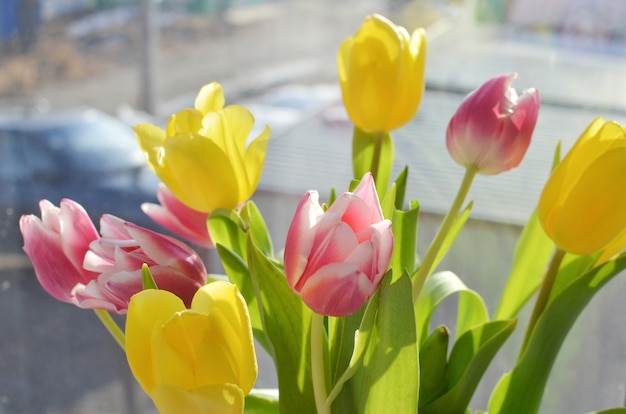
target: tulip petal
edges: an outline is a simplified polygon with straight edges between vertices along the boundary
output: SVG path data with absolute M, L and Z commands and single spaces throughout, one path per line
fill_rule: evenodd
M 228 357 L 236 359 L 230 362 L 237 382 L 245 394 L 248 394 L 254 385 L 257 377 L 257 368 L 254 350 L 253 338 L 248 310 L 244 299 L 234 284 L 216 281 L 200 289 L 194 297 L 191 308 L 199 313 L 208 313 L 211 323 L 212 335 L 221 340 L 226 348 L 230 350 Z
M 157 175 L 164 183 L 183 203 L 196 210 L 207 213 L 219 208 L 235 208 L 240 202 L 238 180 L 230 159 L 221 147 L 210 139 L 199 136 L 188 136 L 180 135 L 169 139 L 164 148 L 163 166 Z M 205 168 L 205 164 L 210 160 L 212 168 Z
M 319 203 L 319 194 L 315 191 L 309 191 L 303 196 L 298 205 L 287 235 L 284 256 L 284 262 L 285 270 L 288 282 L 291 287 L 297 285 L 305 270 L 315 239 L 315 231 L 312 230 L 318 220 L 324 213 L 322 208 Z
M 208 385 L 191 390 L 186 390 L 172 385 L 164 384 L 159 384 L 153 388 L 151 396 L 160 414 L 242 414 L 244 407 L 244 394 L 240 388 L 233 384 L 222 384 Z
M 229 343 L 222 337 L 220 332 L 213 329 L 213 323 L 209 315 L 195 312 L 187 311 L 174 313 L 171 317 L 161 328 L 154 331 L 152 338 L 154 377 L 156 384 L 175 384 L 180 387 L 189 390 L 212 384 L 236 383 L 237 379 L 236 374 L 233 369 L 235 365 L 231 362 L 229 357 L 231 352 L 228 347 Z
M 164 130 L 158 127 L 148 123 L 142 123 L 133 128 L 138 140 L 139 145 L 143 152 L 146 160 L 151 169 L 156 172 L 158 169 L 161 161 L 160 159 L 162 154 L 161 151 L 166 138 L 166 134 Z
M 214 82 L 206 85 L 201 88 L 194 102 L 194 108 L 204 115 L 210 112 L 218 111 L 224 107 L 225 101 L 223 90 L 222 86 L 218 83 Z
M 376 287 L 355 265 L 348 263 L 331 263 L 321 268 L 313 275 L 309 279 L 302 289 L 301 296 L 304 302 L 316 313 L 332 316 L 343 316 L 356 312 L 374 292 Z
M 156 386 L 153 365 L 153 360 L 156 356 L 152 348 L 152 342 L 153 332 L 163 326 L 175 313 L 185 309 L 184 303 L 175 294 L 162 290 L 145 290 L 134 295 L 130 301 L 126 323 L 126 354 L 131 370 L 144 391 L 148 394 Z
M 597 159 L 588 167 L 570 192 L 554 226 L 553 237 L 556 244 L 569 252 L 577 254 L 589 254 L 601 249 L 617 236 L 626 225 L 626 168 L 626 148 L 609 151 Z

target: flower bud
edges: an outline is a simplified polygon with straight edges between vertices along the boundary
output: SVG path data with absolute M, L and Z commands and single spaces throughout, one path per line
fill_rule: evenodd
M 504 74 L 492 78 L 465 98 L 449 123 L 446 135 L 446 143 L 449 153 L 457 163 L 467 168 L 474 167 L 482 174 L 489 175 L 497 174 L 517 167 L 527 151 L 536 122 L 540 104 L 539 93 L 534 89 L 524 91 L 520 97 L 510 85 L 516 76 L 515 74 Z
M 204 286 L 194 295 L 190 310 L 176 295 L 162 290 L 145 290 L 133 296 L 129 304 L 126 326 L 126 353 L 131 370 L 143 389 L 152 399 L 161 414 L 205 414 L 210 413 L 239 414 L 243 412 L 244 397 L 251 391 L 258 373 L 249 314 L 245 301 L 234 284 L 218 281 Z
M 546 232 L 559 248 L 571 253 L 583 255 L 605 250 L 603 255 L 606 259 L 626 247 L 626 192 L 626 133 L 623 127 L 613 122 L 606 122 L 601 118 L 597 118 L 588 127 L 553 172 L 545 185 L 540 198 L 538 208 L 539 219 Z
M 287 236 L 284 258 L 287 280 L 293 291 L 300 295 L 305 303 L 316 313 L 331 316 L 343 316 L 356 312 L 376 290 L 389 265 L 393 248 L 393 237 L 390 221 L 383 218 L 379 201 L 371 174 L 368 173 L 353 193 L 342 193 L 325 212 L 319 204 L 317 191 L 310 191 L 303 197 L 298 206 Z
M 354 37 L 347 38 L 341 45 L 338 55 L 338 70 L 344 105 L 350 118 L 357 127 L 368 132 L 388 132 L 398 128 L 409 122 L 414 116 L 419 106 L 424 90 L 424 72 L 426 49 L 424 29 L 418 29 L 410 36 L 405 28 L 397 26 L 382 16 L 375 14 L 367 17 L 365 21 Z

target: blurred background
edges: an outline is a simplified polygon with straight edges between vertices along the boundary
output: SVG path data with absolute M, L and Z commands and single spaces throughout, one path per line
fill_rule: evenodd
M 39 214 L 38 201 L 45 198 L 56 204 L 65 196 L 83 204 L 96 221 L 105 211 L 160 231 L 140 210 L 141 201 L 155 201 L 157 180 L 146 167 L 130 126 L 147 121 L 163 126 L 169 115 L 192 104 L 199 87 L 214 80 L 223 84 L 227 102 L 244 105 L 254 113 L 259 127 L 267 123 L 273 130 L 262 181 L 254 198 L 267 220 L 277 248 L 282 248 L 289 222 L 299 199 L 306 190 L 317 189 L 324 197 L 332 186 L 344 192 L 351 177 L 351 126 L 342 107 L 335 61 L 340 42 L 358 29 L 367 14 L 378 12 L 410 30 L 425 26 L 428 40 L 426 92 L 415 120 L 393 134 L 396 148 L 396 172 L 409 165 L 408 198 L 421 202 L 420 251 L 424 251 L 455 194 L 463 172 L 445 152 L 446 124 L 465 94 L 500 72 L 517 72 L 516 89 L 539 88 L 543 105 L 529 152 L 518 169 L 495 177 L 478 177 L 469 195 L 475 202 L 470 221 L 441 267 L 455 272 L 484 297 L 491 312 L 495 311 L 520 229 L 532 211 L 547 176 L 556 143 L 561 139 L 565 151 L 597 115 L 625 123 L 626 119 L 626 0 L 345 0 L 0 0 L 0 414 L 34 413 L 154 413 L 154 409 L 130 375 L 124 356 L 92 313 L 53 300 L 40 287 L 24 254 L 17 224 L 21 214 Z M 579 413 L 624 405 L 626 394 L 626 331 L 624 324 L 626 281 L 619 276 L 592 302 L 574 326 L 554 368 L 541 413 Z M 501 375 L 512 368 L 522 329 L 502 350 L 477 393 L 471 408 L 485 410 L 490 391 Z M 258 387 L 274 387 L 277 381 L 270 361 L 262 357 Z M 454 301 L 445 305 L 436 319 L 450 325 L 454 319 Z M 200 250 L 210 270 L 220 271 L 215 252 Z

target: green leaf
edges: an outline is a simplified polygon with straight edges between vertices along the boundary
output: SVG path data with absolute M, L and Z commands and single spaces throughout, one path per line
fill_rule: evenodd
M 395 183 L 392 183 L 384 198 L 381 202 L 381 207 L 383 214 L 384 219 L 392 219 L 395 210 L 396 188 Z
M 554 243 L 546 234 L 541 225 L 536 210 L 532 214 L 522 232 L 516 246 L 508 279 L 493 319 L 506 319 L 515 317 L 520 310 L 540 285 L 542 280 L 545 269 L 554 249 Z
M 445 326 L 440 326 L 425 340 L 422 346 L 419 350 L 420 384 L 419 395 L 419 404 L 420 408 L 431 402 L 444 393 L 447 389 L 447 382 L 446 373 L 449 337 L 449 332 Z
M 503 376 L 492 394 L 489 404 L 489 414 L 503 414 L 513 412 L 521 412 L 531 414 L 538 412 L 545 387 L 552 367 L 564 340 L 578 316 L 596 293 L 613 277 L 626 268 L 626 254 L 593 269 L 573 281 L 547 306 L 542 315 L 538 320 L 524 353 L 513 370 Z
M 484 373 L 498 351 L 512 333 L 516 325 L 516 320 L 499 320 L 482 324 L 473 328 L 462 335 L 456 342 L 451 352 L 446 373 L 448 381 L 448 391 L 431 403 L 420 409 L 420 414 L 464 414 Z M 510 412 L 526 412 L 514 410 Z
M 480 295 L 466 286 L 458 276 L 451 272 L 447 271 L 443 271 L 434 274 L 427 280 L 415 305 L 416 323 L 420 347 L 429 335 L 430 320 L 435 310 L 444 299 L 456 293 L 459 293 L 459 302 L 456 334 L 458 339 L 465 332 L 477 325 L 483 324 L 489 320 L 488 312 L 485 304 Z
M 408 211 L 395 210 L 392 219 L 392 231 L 394 235 L 394 247 L 390 266 L 394 275 L 401 275 L 405 272 L 412 274 L 415 270 L 416 266 L 417 242 L 417 232 L 420 207 L 418 201 L 411 201 L 410 206 Z
M 465 209 L 461 212 L 455 220 L 448 233 L 438 252 L 437 256 L 432 265 L 431 269 L 436 269 L 438 265 L 445 256 L 450 248 L 469 217 L 471 210 L 473 206 L 473 202 L 469 202 Z
M 408 178 L 408 166 L 406 166 L 397 177 L 394 183 L 395 183 L 396 189 L 395 208 L 399 210 L 403 209 L 404 205 L 404 200 L 406 191 L 406 187 Z
M 368 172 L 372 172 L 379 197 L 384 197 L 390 180 L 394 156 L 393 141 L 389 133 L 371 133 L 363 131 L 355 126 L 353 136 L 352 156 L 354 177 L 359 180 Z
M 209 232 L 213 241 L 216 245 L 220 244 L 232 251 L 242 258 L 246 258 L 246 226 L 237 212 L 233 210 L 219 209 L 214 211 L 209 215 L 208 222 Z
M 277 370 L 280 399 L 280 412 L 284 414 L 298 413 L 303 414 L 316 414 L 311 377 L 310 350 L 310 331 L 312 311 L 304 305 L 300 297 L 291 290 L 282 271 L 255 246 L 252 237 L 247 237 L 248 263 L 258 301 L 261 306 L 261 318 L 264 330 L 267 336 Z
M 265 256 L 273 257 L 274 253 L 271 238 L 265 222 L 260 212 L 254 202 L 248 201 L 241 210 L 242 219 L 248 224 L 248 231 L 251 235 L 255 244 Z
M 342 390 L 344 385 L 355 373 L 362 365 L 363 358 L 368 345 L 370 336 L 376 319 L 379 301 L 378 299 L 379 291 L 376 292 L 366 306 L 354 314 L 339 318 L 329 318 L 336 323 L 331 324 L 331 334 L 332 340 L 331 355 L 334 355 L 332 366 L 335 367 L 332 374 L 333 382 L 333 386 L 327 400 L 333 403 Z M 355 406 L 350 402 L 347 403 L 351 407 Z M 343 364 L 345 360 L 345 367 Z
M 142 266 L 142 288 L 143 290 L 152 289 L 158 289 L 158 288 L 148 265 L 144 263 Z
M 551 292 L 549 302 L 560 294 L 561 291 L 567 287 L 570 283 L 583 274 L 593 268 L 597 260 L 600 256 L 602 252 L 598 252 L 588 255 L 582 256 L 570 254 L 566 254 L 561 265 Z
M 270 389 L 254 389 L 245 397 L 245 405 L 243 414 L 280 414 L 279 405 L 278 390 Z
M 536 209 L 529 218 L 517 243 L 508 279 L 499 304 L 494 315 L 494 319 L 508 319 L 516 316 L 520 310 L 527 302 L 540 285 L 543 278 L 545 268 L 555 248 L 554 244 L 543 229 L 539 220 Z M 561 141 L 559 141 L 554 152 L 551 168 L 552 172 L 560 162 L 561 156 Z
M 406 274 L 390 285 L 391 275 L 386 276 L 380 287 L 378 310 L 368 346 L 361 367 L 347 384 L 343 392 L 350 396 L 355 408 L 348 409 L 344 406 L 340 410 L 333 404 L 333 412 L 355 412 L 367 414 L 372 413 L 405 413 L 416 412 L 417 406 L 419 375 L 418 357 L 410 278 Z

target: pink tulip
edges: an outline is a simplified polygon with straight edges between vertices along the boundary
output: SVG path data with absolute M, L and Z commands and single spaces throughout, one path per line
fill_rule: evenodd
M 305 303 L 316 313 L 333 316 L 343 316 L 353 313 L 365 304 L 378 287 L 389 265 L 393 248 L 393 238 L 390 220 L 384 220 L 372 176 L 369 172 L 364 177 L 354 193 L 347 192 L 340 195 L 325 213 L 318 201 L 318 192 L 310 191 L 301 199 L 287 235 L 284 259 L 287 280 L 293 291 L 300 295 Z
M 175 239 L 144 228 L 110 215 L 103 215 L 101 219 L 101 238 L 92 242 L 84 260 L 84 269 L 101 274 L 97 278 L 86 284 L 78 283 L 73 290 L 74 300 L 80 307 L 105 309 L 125 314 L 131 296 L 142 290 L 142 267 L 144 263 L 148 265 L 158 288 L 172 292 L 182 299 L 188 307 L 196 291 L 206 283 L 206 270 L 202 261 L 194 251 L 183 243 Z
M 519 97 L 510 85 L 517 74 L 503 74 L 489 80 L 466 97 L 450 121 L 446 136 L 447 148 L 453 159 L 459 164 L 466 167 L 476 167 L 479 173 L 490 175 L 507 171 L 518 166 L 527 151 L 536 122 L 540 104 L 539 93 L 534 89 L 527 90 Z
M 214 245 L 209 235 L 207 224 L 208 214 L 192 209 L 180 201 L 163 183 L 159 183 L 157 194 L 157 198 L 160 204 L 144 203 L 141 207 L 144 212 L 153 220 L 164 228 L 181 237 L 201 247 L 213 247 Z
M 96 278 L 98 274 L 83 268 L 83 257 L 89 248 L 89 244 L 99 237 L 95 227 L 85 210 L 77 203 L 68 199 L 63 199 L 58 208 L 47 200 L 40 200 L 41 219 L 33 215 L 25 215 L 21 217 L 19 223 L 21 232 L 24 239 L 24 250 L 32 261 L 37 278 L 44 289 L 53 297 L 64 302 L 73 303 L 71 292 L 74 286 L 79 283 L 87 283 Z

